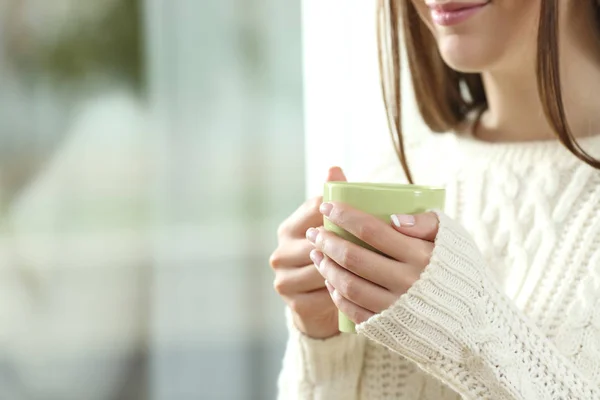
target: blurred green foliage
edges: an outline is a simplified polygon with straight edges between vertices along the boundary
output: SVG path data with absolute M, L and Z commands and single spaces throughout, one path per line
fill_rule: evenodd
M 20 59 L 21 67 L 34 74 L 48 76 L 62 84 L 70 84 L 79 82 L 88 76 L 95 74 L 109 75 L 114 78 L 124 81 L 138 91 L 143 89 L 143 64 L 142 19 L 141 0 L 119 0 L 112 5 L 106 14 L 90 23 L 79 26 L 75 32 L 64 36 L 53 45 L 37 49 L 27 57 Z

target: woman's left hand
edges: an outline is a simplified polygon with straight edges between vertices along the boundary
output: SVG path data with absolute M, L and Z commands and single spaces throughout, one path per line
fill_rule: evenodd
M 327 287 L 336 306 L 355 323 L 359 324 L 390 307 L 416 282 L 429 263 L 433 250 L 439 223 L 437 216 L 432 212 L 413 216 L 405 215 L 393 215 L 388 224 L 372 216 L 341 203 L 323 203 L 320 208 L 321 213 L 333 223 L 387 256 L 385 256 L 359 246 L 341 238 L 323 228 L 312 228 L 307 231 L 307 238 L 314 243 L 316 249 L 311 252 L 311 258 L 326 281 Z

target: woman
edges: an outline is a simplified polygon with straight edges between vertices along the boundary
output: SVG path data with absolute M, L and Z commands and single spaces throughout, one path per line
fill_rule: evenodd
M 382 69 L 390 124 L 399 141 L 399 153 L 407 180 L 423 183 L 443 180 L 448 190 L 447 213 L 391 216 L 389 225 L 342 204 L 320 204 L 319 199 L 308 201 L 280 226 L 278 247 L 270 259 L 276 273 L 275 286 L 289 306 L 290 337 L 279 384 L 281 399 L 600 399 L 600 163 L 592 154 L 600 149 L 600 1 L 594 0 L 381 0 L 379 6 L 381 27 Z M 399 102 L 398 18 L 402 18 L 413 81 L 421 114 L 433 131 L 455 133 L 432 138 L 413 150 L 402 148 Z M 385 257 L 353 245 L 324 231 L 320 223 L 323 215 L 389 256 Z M 338 335 L 336 307 L 357 322 L 358 335 Z M 341 169 L 331 169 L 329 179 L 344 180 Z

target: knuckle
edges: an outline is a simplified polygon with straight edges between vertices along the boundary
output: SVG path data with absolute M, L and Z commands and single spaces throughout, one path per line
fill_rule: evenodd
M 273 282 L 273 286 L 275 290 L 278 294 L 283 295 L 287 294 L 288 290 L 288 282 L 284 279 L 282 279 L 278 277 L 276 277 Z
M 317 239 L 315 243 L 316 248 L 321 250 L 325 250 L 329 249 L 330 245 L 330 233 L 324 229 L 318 228 L 319 233 L 317 237 Z
M 328 253 L 332 252 L 335 247 L 336 240 L 338 237 L 337 235 L 328 231 L 323 228 L 318 228 L 319 232 L 319 236 L 317 236 L 317 240 L 315 243 L 315 247 L 319 250 L 323 251 L 324 253 Z
M 418 256 L 418 260 L 420 264 L 420 266 L 424 267 L 428 265 L 430 263 L 432 255 L 432 246 L 423 246 L 420 250 Z
M 273 270 L 274 269 L 281 267 L 282 263 L 282 258 L 278 252 L 276 251 L 272 253 L 269 259 L 269 264 Z
M 279 225 L 277 229 L 277 236 L 280 238 L 286 236 L 286 235 L 288 232 L 288 225 L 287 220 L 286 220 Z
M 328 275 L 331 267 L 330 262 L 331 264 L 331 259 L 330 261 L 329 257 L 325 256 L 319 265 L 319 272 L 321 275 L 326 276 Z
M 348 267 L 353 267 L 357 266 L 361 264 L 360 256 L 358 255 L 356 250 L 351 247 L 347 245 L 344 245 L 341 250 L 340 259 L 342 265 Z
M 376 228 L 373 224 L 367 223 L 363 223 L 358 227 L 358 231 L 359 237 L 365 241 L 369 241 L 373 239 L 377 233 L 377 229 Z
M 340 284 L 339 287 L 340 294 L 345 298 L 350 300 L 355 299 L 358 293 L 358 288 L 355 281 L 352 279 L 343 279 Z
M 336 222 L 340 224 L 345 224 L 349 218 L 348 213 L 346 207 L 342 204 L 337 204 L 332 210 L 329 218 Z

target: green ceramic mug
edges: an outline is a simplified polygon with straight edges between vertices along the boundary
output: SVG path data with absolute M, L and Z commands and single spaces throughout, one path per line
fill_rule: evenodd
M 411 185 L 366 183 L 334 182 L 327 182 L 324 187 L 323 202 L 341 202 L 374 216 L 388 223 L 392 214 L 417 214 L 433 209 L 443 210 L 445 201 L 445 192 L 444 188 Z M 375 251 L 373 248 L 332 223 L 324 217 L 324 228 L 347 240 Z M 340 311 L 339 316 L 339 331 L 349 333 L 355 333 L 355 325 Z

